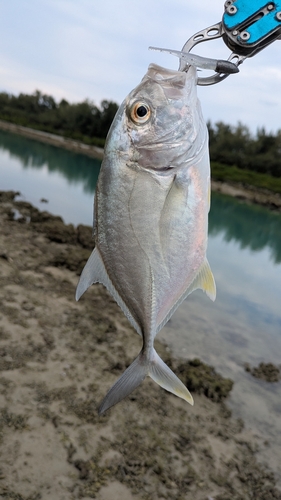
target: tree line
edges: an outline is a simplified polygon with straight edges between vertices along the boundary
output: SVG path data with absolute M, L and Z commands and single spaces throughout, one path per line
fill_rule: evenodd
M 210 150 L 210 157 L 212 162 L 216 162 L 224 165 L 237 167 L 240 169 L 252 171 L 259 173 L 268 174 L 275 177 L 281 177 L 281 129 L 276 134 L 266 132 L 265 128 L 259 128 L 254 137 L 250 132 L 248 127 L 240 123 L 236 127 L 219 122 L 214 125 L 210 122 L 208 123 Z
M 51 95 L 44 94 L 38 90 L 30 95 L 21 93 L 18 97 L 4 92 L 0 93 L 0 119 L 15 123 L 20 125 L 38 129 L 48 132 L 62 135 L 91 144 L 103 146 L 111 123 L 119 106 L 113 101 L 103 100 L 99 107 L 88 99 L 81 102 L 72 104 L 63 98 L 58 104 Z
M 118 104 L 112 101 L 104 100 L 98 106 L 88 99 L 78 103 L 70 103 L 64 99 L 57 103 L 53 97 L 38 91 L 30 95 L 21 93 L 18 97 L 4 92 L 0 93 L 0 118 L 20 125 L 27 126 L 79 140 L 89 144 L 104 146 L 105 139 L 112 121 L 118 108 Z M 240 123 L 234 126 L 219 122 L 214 124 L 207 122 L 209 132 L 211 161 L 223 165 L 270 175 L 274 177 L 281 177 L 281 129 L 276 134 L 269 133 L 263 128 L 258 129 L 255 135 L 251 133 L 248 127 Z

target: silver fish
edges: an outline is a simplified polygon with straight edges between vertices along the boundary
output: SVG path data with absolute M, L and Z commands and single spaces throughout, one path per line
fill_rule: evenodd
M 99 409 L 102 413 L 131 393 L 148 375 L 162 387 L 193 404 L 193 398 L 185 386 L 157 354 L 153 346 L 155 337 L 185 298 L 194 290 L 200 288 L 214 301 L 216 292 L 214 279 L 206 258 L 208 218 L 210 199 L 210 174 L 207 127 L 204 122 L 196 92 L 197 71 L 192 65 L 186 73 L 170 70 L 151 64 L 140 84 L 129 94 L 120 107 L 111 126 L 107 139 L 95 197 L 95 221 L 96 245 L 81 275 L 76 292 L 77 301 L 92 283 L 101 282 L 112 295 L 143 340 L 143 346 L 141 352 L 108 392 Z

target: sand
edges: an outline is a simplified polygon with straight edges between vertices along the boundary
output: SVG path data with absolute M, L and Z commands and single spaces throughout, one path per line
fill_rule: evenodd
M 192 391 L 195 402 L 194 407 L 168 393 L 148 379 L 125 400 L 99 418 L 97 411 L 99 403 L 112 384 L 140 351 L 141 341 L 115 303 L 101 285 L 94 285 L 77 304 L 74 297 L 78 276 L 93 246 L 90 227 L 65 225 L 61 218 L 39 211 L 26 202 L 15 201 L 15 193 L 2 193 L 0 197 L 0 491 L 0 497 L 7 500 L 66 500 L 95 498 L 99 500 L 167 499 L 172 500 L 262 500 L 281 499 L 281 492 L 276 487 L 273 473 L 257 462 L 256 455 L 259 444 L 249 430 L 245 429 L 241 420 L 234 420 L 226 404 L 232 382 L 219 376 L 213 369 L 197 360 L 186 361 L 174 358 L 165 345 L 156 342 L 157 351 Z

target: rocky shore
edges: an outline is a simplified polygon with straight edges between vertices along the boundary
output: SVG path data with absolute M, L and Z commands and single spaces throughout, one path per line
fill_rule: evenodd
M 242 421 L 233 419 L 225 403 L 233 382 L 223 378 L 211 367 L 196 360 L 185 361 L 174 358 L 164 345 L 157 343 L 157 350 L 193 393 L 195 404 L 193 408 L 147 379 L 131 396 L 99 418 L 97 408 L 106 391 L 137 354 L 140 348 L 140 339 L 102 285 L 94 285 L 77 304 L 73 298 L 79 274 L 93 246 L 90 227 L 65 225 L 61 218 L 39 211 L 26 202 L 17 201 L 14 192 L 0 192 L 0 198 L 0 447 L 0 497 L 7 500 L 63 500 L 95 498 L 99 500 L 165 500 L 281 500 L 281 492 L 277 489 L 273 473 L 257 462 L 258 438 L 245 429 Z

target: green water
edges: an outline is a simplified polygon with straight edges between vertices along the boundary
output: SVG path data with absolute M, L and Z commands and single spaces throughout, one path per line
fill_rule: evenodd
M 77 224 L 81 222 L 92 225 L 92 212 L 89 208 L 93 203 L 93 195 L 100 167 L 100 160 L 92 158 L 63 149 L 0 130 L 0 189 L 4 190 L 11 189 L 20 191 L 23 198 L 40 208 L 62 216 L 65 222 Z M 49 203 L 43 205 L 40 201 L 42 198 L 47 199 Z

